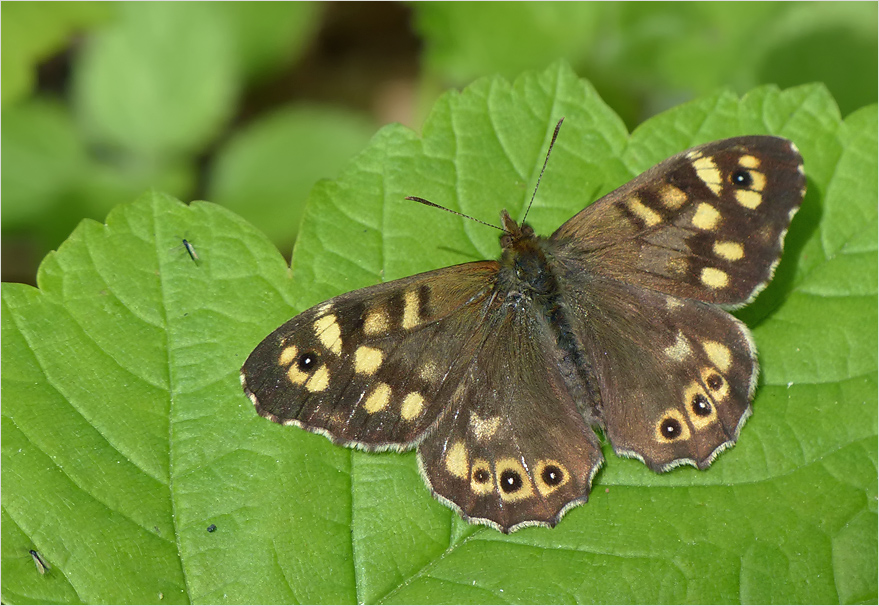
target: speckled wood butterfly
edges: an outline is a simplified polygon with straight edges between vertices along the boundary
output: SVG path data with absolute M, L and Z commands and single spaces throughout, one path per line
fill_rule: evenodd
M 747 136 L 712 142 L 675 155 L 585 208 L 545 239 L 526 224 L 519 225 L 503 210 L 500 259 L 453 266 L 343 294 L 302 312 L 273 332 L 251 354 L 241 370 L 242 385 L 261 416 L 323 434 L 336 443 L 371 450 L 417 448 L 421 473 L 435 495 L 467 519 L 509 532 L 528 525 L 554 526 L 568 509 L 587 500 L 592 479 L 604 460 L 593 426 L 600 428 L 618 455 L 636 457 L 659 473 L 684 463 L 705 469 L 722 450 L 734 444 L 748 415 L 757 377 L 756 350 L 748 328 L 721 308 L 746 304 L 767 284 L 781 255 L 784 236 L 806 192 L 802 158 L 790 140 L 767 136 Z

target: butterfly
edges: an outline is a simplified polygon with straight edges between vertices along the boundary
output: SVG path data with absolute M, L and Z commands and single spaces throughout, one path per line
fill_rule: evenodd
M 587 500 L 594 475 L 604 462 L 597 427 L 618 455 L 637 458 L 659 473 L 686 463 L 704 470 L 721 451 L 733 445 L 750 413 L 758 372 L 755 344 L 746 326 L 723 309 L 747 304 L 768 283 L 781 256 L 785 234 L 804 197 L 806 184 L 802 159 L 793 142 L 773 136 L 746 136 L 707 143 L 673 156 L 586 207 L 545 239 L 502 210 L 501 257 L 496 261 L 477 261 L 440 269 L 342 294 L 304 311 L 274 331 L 254 349 L 240 371 L 243 388 L 262 417 L 325 435 L 335 443 L 371 451 L 417 449 L 420 471 L 434 495 L 469 521 L 509 532 L 531 525 L 554 526 L 569 509 Z

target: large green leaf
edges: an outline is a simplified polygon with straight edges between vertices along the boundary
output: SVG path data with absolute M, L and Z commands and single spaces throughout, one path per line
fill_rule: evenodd
M 321 183 L 314 189 L 294 254 L 292 273 L 266 238 L 230 212 L 210 204 L 184 205 L 156 192 L 111 212 L 105 226 L 86 220 L 41 267 L 38 288 L 3 284 L 2 597 L 4 602 L 528 602 L 876 602 L 876 506 L 877 364 L 877 110 L 869 106 L 841 120 L 833 100 L 822 86 L 756 89 L 741 99 L 722 91 L 659 115 L 629 135 L 591 87 L 562 66 L 515 80 L 487 79 L 441 98 L 419 136 L 401 127 L 385 127 L 337 180 Z M 747 133 L 773 133 L 794 139 L 804 155 L 810 191 L 792 226 L 776 281 L 742 314 L 755 333 L 763 369 L 752 416 L 735 448 L 723 454 L 709 470 L 678 469 L 661 476 L 609 452 L 589 503 L 570 512 L 555 529 L 529 528 L 509 536 L 468 524 L 430 497 L 411 454 L 368 454 L 334 446 L 322 437 L 259 418 L 238 385 L 238 368 L 253 347 L 274 327 L 309 305 L 350 289 L 458 262 L 498 255 L 497 232 L 402 200 L 414 194 L 490 221 L 504 206 L 521 218 L 537 177 L 553 126 L 562 115 L 566 120 L 528 221 L 546 234 L 585 205 L 672 153 L 704 141 Z M 27 550 L 36 548 L 52 568 L 44 577 L 37 572 Z M 183 237 L 195 244 L 197 263 L 179 246 Z

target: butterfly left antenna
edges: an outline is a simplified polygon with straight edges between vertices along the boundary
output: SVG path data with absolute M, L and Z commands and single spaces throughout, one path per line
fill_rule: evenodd
M 562 117 L 558 122 L 554 130 L 548 149 L 543 166 L 539 175 L 530 201 L 525 213 L 521 221 L 523 224 L 532 205 L 541 180 L 547 166 L 550 155 L 552 151 L 564 119 Z
M 451 213 L 487 226 L 506 232 L 507 230 L 492 224 L 483 221 L 470 216 L 447 208 L 419 197 L 413 196 L 408 196 L 404 199 L 418 202 L 425 205 L 446 211 Z
M 523 223 L 529 212 L 543 175 L 546 169 L 551 152 L 558 136 L 564 118 L 560 118 L 554 130 L 544 163 L 540 173 L 525 214 L 522 220 Z M 465 214 L 452 210 L 422 198 L 414 196 L 408 196 L 404 199 L 418 202 L 431 207 L 437 208 L 490 227 L 509 233 L 506 229 L 497 226 L 475 218 Z

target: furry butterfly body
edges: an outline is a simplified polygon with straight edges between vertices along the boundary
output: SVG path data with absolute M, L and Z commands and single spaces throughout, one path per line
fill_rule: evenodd
M 755 135 L 714 142 L 675 155 L 579 212 L 548 238 L 539 238 L 527 224 L 518 225 L 504 210 L 501 259 L 453 266 L 340 295 L 303 312 L 273 332 L 251 354 L 241 370 L 242 385 L 262 417 L 324 434 L 337 443 L 372 450 L 417 448 L 421 472 L 435 495 L 469 519 L 508 532 L 531 524 L 554 526 L 569 508 L 585 501 L 603 458 L 595 428 L 602 430 L 617 454 L 638 458 L 658 472 L 683 464 L 706 468 L 720 451 L 735 443 L 749 412 L 757 375 L 756 352 L 748 328 L 721 308 L 745 304 L 768 282 L 781 255 L 784 236 L 806 190 L 801 157 L 789 140 Z

